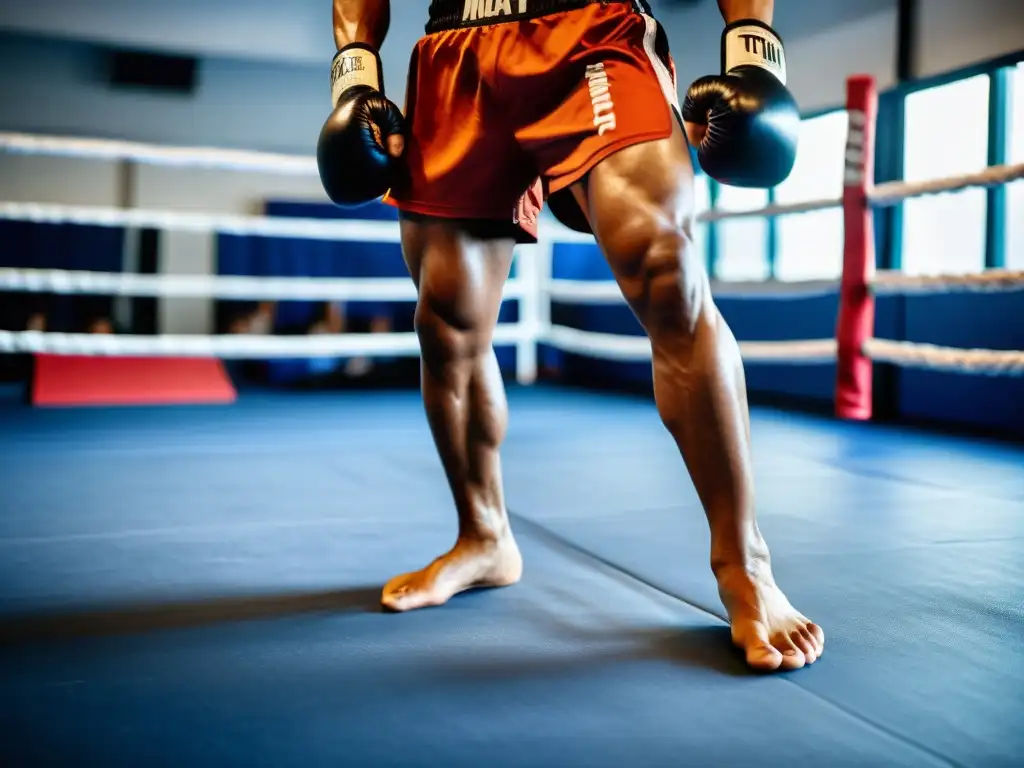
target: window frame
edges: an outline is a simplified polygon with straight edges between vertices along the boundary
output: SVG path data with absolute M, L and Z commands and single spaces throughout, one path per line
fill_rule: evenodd
M 912 93 L 984 74 L 989 78 L 988 138 L 987 159 L 989 166 L 1008 163 L 1011 132 L 1010 119 L 1011 74 L 1015 67 L 1024 63 L 1024 49 L 964 68 L 900 84 L 879 94 L 879 125 L 885 119 L 887 128 L 879 127 L 876 132 L 875 183 L 904 180 L 905 150 L 905 98 Z M 984 268 L 1004 268 L 1006 261 L 1008 203 L 1005 184 L 987 190 L 985 229 Z M 878 267 L 882 269 L 898 269 L 902 268 L 903 206 L 899 204 L 875 212 L 875 223 Z M 712 279 L 716 279 L 720 245 L 719 220 L 706 224 L 707 268 Z M 773 216 L 766 230 L 766 254 L 769 270 L 768 279 L 775 279 L 775 267 L 778 257 L 778 236 Z M 810 119 L 845 108 L 843 104 L 809 111 L 801 115 L 801 119 Z M 717 210 L 718 183 L 710 179 L 710 210 Z M 774 201 L 776 192 L 773 188 L 769 193 L 769 202 Z

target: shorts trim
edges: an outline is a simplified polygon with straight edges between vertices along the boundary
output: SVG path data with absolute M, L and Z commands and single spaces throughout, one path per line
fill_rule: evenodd
M 448 219 L 465 219 L 488 220 L 512 223 L 514 210 L 501 212 L 474 210 L 461 207 L 454 207 L 435 204 L 428 204 L 406 199 L 397 199 L 389 194 L 382 200 L 387 204 L 391 205 L 403 211 L 420 215 Z
M 388 194 L 384 197 L 382 202 L 396 207 L 400 212 L 450 221 L 473 222 L 470 226 L 471 234 L 481 239 L 511 239 L 517 244 L 535 244 L 538 240 L 534 233 L 513 220 L 511 213 L 500 214 L 489 212 L 483 213 L 462 208 L 446 207 L 404 200 L 397 200 Z
M 672 118 L 670 113 L 668 128 L 659 131 L 634 134 L 622 138 L 604 146 L 594 152 L 576 170 L 548 180 L 548 194 L 553 194 L 567 188 L 581 179 L 603 160 L 619 151 L 635 145 L 666 139 L 672 135 Z
M 647 13 L 640 13 L 646 25 L 643 43 L 645 52 L 658 80 L 667 103 L 673 107 L 677 112 L 681 112 L 676 82 L 674 77 L 657 51 L 657 38 L 660 26 L 658 21 L 652 16 Z

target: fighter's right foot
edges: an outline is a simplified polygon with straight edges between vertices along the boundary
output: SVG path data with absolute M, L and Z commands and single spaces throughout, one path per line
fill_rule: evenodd
M 436 559 L 424 569 L 395 577 L 384 586 L 381 601 L 383 606 L 388 609 L 401 612 L 444 604 L 456 594 L 471 589 L 509 586 L 519 581 L 522 573 L 522 558 L 511 532 L 497 540 L 461 537 L 450 551 Z
M 765 672 L 793 670 L 815 662 L 823 654 L 825 639 L 822 629 L 795 609 L 776 584 L 768 564 L 752 567 L 740 565 L 719 567 L 716 571 L 720 594 L 730 619 L 733 642 L 744 651 L 748 665 L 755 669 Z

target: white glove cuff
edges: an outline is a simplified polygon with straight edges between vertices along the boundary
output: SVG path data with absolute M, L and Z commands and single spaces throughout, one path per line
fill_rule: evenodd
M 722 48 L 723 72 L 727 73 L 740 66 L 759 66 L 769 71 L 779 79 L 782 84 L 786 85 L 786 62 L 782 41 L 771 28 L 761 22 L 746 20 L 730 24 L 723 33 Z
M 368 86 L 383 93 L 384 89 L 381 72 L 381 63 L 378 53 L 368 46 L 358 43 L 343 47 L 334 57 L 331 68 L 331 86 L 332 106 L 336 107 L 343 93 L 351 87 L 363 85 Z

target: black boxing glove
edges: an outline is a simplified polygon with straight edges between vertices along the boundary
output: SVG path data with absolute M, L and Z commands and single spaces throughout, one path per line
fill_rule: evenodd
M 682 110 L 684 121 L 705 129 L 696 146 L 699 163 L 709 176 L 724 184 L 740 187 L 768 188 L 783 182 L 792 170 L 795 161 L 800 118 L 796 102 L 786 87 L 786 63 L 782 42 L 768 25 L 754 20 L 742 20 L 728 25 L 722 35 L 722 75 L 706 76 L 694 82 L 687 91 Z
M 404 135 L 404 119 L 400 109 L 385 97 L 380 56 L 372 47 L 361 43 L 353 43 L 342 48 L 333 59 L 331 73 L 333 111 L 322 128 L 317 145 L 317 157 L 319 173 L 324 189 L 331 201 L 340 206 L 358 206 L 380 198 L 389 190 L 394 179 Z

